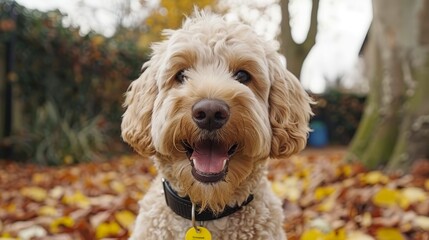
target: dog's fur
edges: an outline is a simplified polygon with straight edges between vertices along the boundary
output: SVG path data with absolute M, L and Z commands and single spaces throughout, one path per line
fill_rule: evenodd
M 273 41 L 267 41 L 253 32 L 249 26 L 238 22 L 229 22 L 217 15 L 203 12 L 197 12 L 185 21 L 181 29 L 164 31 L 166 40 L 152 45 L 153 53 L 151 59 L 144 64 L 142 76 L 131 84 L 126 95 L 125 108 L 122 124 L 122 138 L 143 156 L 152 156 L 159 173 L 153 184 L 140 203 L 140 210 L 131 239 L 183 239 L 192 222 L 177 215 L 166 205 L 162 188 L 161 178 L 168 180 L 175 191 L 181 196 L 187 196 L 203 209 L 207 208 L 219 213 L 226 206 L 232 206 L 243 203 L 251 193 L 255 199 L 238 212 L 220 219 L 204 222 L 203 225 L 211 232 L 213 239 L 287 239 L 283 230 L 283 211 L 281 202 L 273 193 L 266 176 L 266 163 L 269 158 L 287 157 L 303 149 L 305 145 L 308 132 L 308 123 L 311 113 L 310 105 L 311 100 L 295 77 L 285 69 L 277 52 L 278 44 Z M 229 160 L 228 171 L 223 181 L 208 184 L 196 180 L 191 173 L 192 166 L 181 142 L 186 141 L 191 145 L 205 137 L 231 145 L 238 144 L 237 152 Z M 193 105 L 201 99 L 220 99 L 228 105 L 231 114 L 226 124 L 218 130 L 209 132 L 198 127 L 192 120 L 191 111 Z M 251 74 L 251 80 L 246 83 L 239 83 L 233 76 L 239 70 L 244 70 Z M 176 74 L 182 70 L 186 77 L 183 82 L 177 80 Z

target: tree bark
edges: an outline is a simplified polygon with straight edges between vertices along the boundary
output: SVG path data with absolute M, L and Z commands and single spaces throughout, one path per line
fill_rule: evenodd
M 429 94 L 429 37 L 428 33 L 429 17 L 429 0 L 417 0 L 412 2 L 405 0 L 373 0 L 373 23 L 370 31 L 368 43 L 364 58 L 367 66 L 371 87 L 364 115 L 357 132 L 349 148 L 348 160 L 360 160 L 369 168 L 388 167 L 389 170 L 408 170 L 414 161 L 418 159 L 427 159 L 429 155 Z
M 311 13 L 310 26 L 306 39 L 303 43 L 296 43 L 293 38 L 292 35 L 290 23 L 289 6 L 289 0 L 281 0 L 280 3 L 282 13 L 281 28 L 281 33 L 280 38 L 281 46 L 280 51 L 286 58 L 287 66 L 288 70 L 292 72 L 299 79 L 304 61 L 312 47 L 315 45 L 317 32 L 317 24 L 319 4 L 319 0 L 313 0 Z

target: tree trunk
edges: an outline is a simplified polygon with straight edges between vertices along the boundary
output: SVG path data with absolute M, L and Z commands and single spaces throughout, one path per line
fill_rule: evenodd
M 364 55 L 371 86 L 364 115 L 358 130 L 349 148 L 348 160 L 360 160 L 368 167 L 372 169 L 386 166 L 390 170 L 408 170 L 414 160 L 429 158 L 429 36 L 428 32 L 429 18 L 429 0 L 418 0 L 414 1 L 402 0 L 373 0 L 373 22 L 370 32 L 367 48 Z
M 296 43 L 293 38 L 292 35 L 290 23 L 289 6 L 289 0 L 281 0 L 280 3 L 282 13 L 281 28 L 280 40 L 281 44 L 280 52 L 286 57 L 287 66 L 288 70 L 292 72 L 299 79 L 304 61 L 312 47 L 315 45 L 317 32 L 317 24 L 319 4 L 319 0 L 313 0 L 311 13 L 310 26 L 309 31 L 305 40 L 303 43 Z

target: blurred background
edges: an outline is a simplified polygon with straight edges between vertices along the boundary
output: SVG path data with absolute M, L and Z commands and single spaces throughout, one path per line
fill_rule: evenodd
M 429 0 L 146 0 L 0 0 L 0 239 L 125 239 L 130 235 L 135 218 L 139 210 L 138 201 L 144 196 L 157 172 L 151 161 L 137 156 L 122 140 L 120 135 L 123 95 L 130 83 L 140 75 L 140 67 L 149 59 L 151 43 L 162 40 L 161 31 L 167 28 L 179 28 L 185 15 L 191 15 L 194 6 L 224 15 L 228 21 L 240 20 L 251 25 L 257 34 L 280 43 L 280 52 L 288 69 L 299 78 L 303 86 L 316 101 L 307 148 L 301 153 L 286 159 L 272 159 L 268 164 L 268 177 L 272 182 L 272 189 L 282 201 L 286 217 L 284 227 L 290 240 L 337 240 L 354 239 L 429 240 Z
M 293 0 L 287 3 L 288 14 L 282 14 L 282 8 L 279 1 L 233 1 L 227 0 L 173 1 L 109 0 L 73 1 L 57 0 L 45 1 L 23 0 L 14 1 L 2 0 L 0 7 L 0 79 L 1 101 L 0 137 L 1 157 L 33 161 L 45 164 L 67 164 L 92 160 L 129 150 L 121 142 L 119 129 L 122 111 L 123 94 L 130 82 L 139 76 L 141 66 L 149 58 L 151 42 L 160 41 L 162 28 L 179 28 L 185 15 L 191 14 L 194 5 L 223 14 L 230 20 L 241 20 L 252 25 L 257 33 L 268 39 L 276 39 L 282 43 L 282 48 L 294 55 L 286 56 L 289 68 L 300 78 L 304 86 L 320 100 L 315 110 L 318 114 L 316 126 L 327 132 L 325 137 L 317 138 L 311 143 L 316 145 L 335 144 L 348 144 L 358 124 L 369 84 L 362 73 L 362 64 L 359 55 L 372 18 L 371 0 L 359 1 L 346 0 L 304 1 Z M 282 18 L 290 19 L 290 25 L 282 22 Z
M 150 57 L 150 44 L 162 39 L 161 30 L 168 28 L 179 28 L 185 15 L 190 15 L 195 6 L 225 15 L 228 20 L 240 20 L 253 26 L 256 32 L 267 39 L 275 39 L 280 42 L 280 52 L 284 57 L 288 69 L 299 78 L 306 89 L 318 102 L 313 109 L 316 114 L 310 124 L 314 130 L 309 138 L 309 145 L 313 147 L 332 145 L 350 146 L 348 159 L 359 159 L 373 167 L 384 164 L 393 157 L 399 166 L 405 160 L 428 157 L 425 143 L 429 142 L 429 136 L 409 133 L 415 129 L 426 128 L 426 109 L 417 90 L 425 89 L 427 46 L 427 1 L 410 4 L 401 0 L 396 0 L 385 9 L 386 0 L 300 0 L 254 0 L 250 1 L 214 0 L 175 1 L 167 0 L 78 0 L 74 1 L 58 0 L 41 1 L 27 0 L 2 0 L 0 7 L 0 101 L 0 152 L 2 158 L 28 160 L 44 164 L 68 164 L 106 158 L 129 150 L 120 140 L 120 129 L 123 95 L 131 81 L 139 76 L 141 66 Z M 352 142 L 364 112 L 366 102 L 366 114 L 357 135 Z M 418 126 L 412 129 L 412 122 L 419 117 Z M 421 142 L 409 146 L 402 143 Z

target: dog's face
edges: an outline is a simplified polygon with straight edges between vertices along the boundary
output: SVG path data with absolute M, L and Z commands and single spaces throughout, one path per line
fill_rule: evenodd
M 126 95 L 125 105 L 127 109 L 123 117 L 122 128 L 122 137 L 141 155 L 155 155 L 155 163 L 159 170 L 182 195 L 188 195 L 192 201 L 217 212 L 234 202 L 235 193 L 269 157 L 284 157 L 300 151 L 305 145 L 308 129 L 307 125 L 311 112 L 309 104 L 311 101 L 295 77 L 285 70 L 272 42 L 267 42 L 253 32 L 249 26 L 239 23 L 231 23 L 218 16 L 201 14 L 186 20 L 182 29 L 165 31 L 166 40 L 154 45 L 152 58 L 144 64 L 144 71 L 139 79 L 132 83 Z

